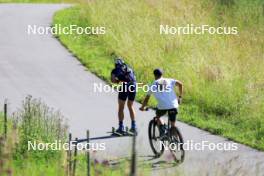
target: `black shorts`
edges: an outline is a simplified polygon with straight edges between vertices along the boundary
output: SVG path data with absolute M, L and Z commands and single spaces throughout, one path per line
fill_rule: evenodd
M 131 85 L 126 85 L 124 86 L 123 84 L 123 87 L 120 87 L 118 97 L 118 99 L 125 101 L 128 99 L 128 100 L 133 101 L 135 100 L 136 94 L 136 88 L 135 86 L 137 85 L 133 84 Z M 123 89 L 122 91 L 120 90 Z
M 178 113 L 177 109 L 175 108 L 171 109 L 157 109 L 156 111 L 156 115 L 157 117 L 161 117 L 165 115 L 167 112 L 168 114 L 169 120 L 173 122 L 177 121 L 176 120 L 176 117 Z

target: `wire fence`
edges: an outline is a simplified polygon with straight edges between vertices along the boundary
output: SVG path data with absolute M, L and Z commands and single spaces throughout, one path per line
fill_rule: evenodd
M 75 146 L 73 150 L 72 151 L 70 147 L 67 153 L 68 162 L 66 163 L 68 164 L 67 168 L 68 168 L 67 172 L 68 176 L 74 176 L 76 175 L 77 159 L 78 154 L 77 145 L 73 145 Z M 130 176 L 136 176 L 137 160 L 136 161 L 137 156 L 136 147 L 136 135 L 133 135 L 132 138 L 132 149 L 130 167 Z M 70 132 L 68 138 L 69 139 L 68 143 L 75 142 L 75 144 L 83 142 L 87 142 L 89 144 L 91 140 L 102 139 L 107 139 L 106 137 L 96 138 L 90 138 L 90 132 L 88 129 L 86 132 L 86 137 L 85 139 L 81 139 L 75 138 L 74 142 L 73 140 L 72 142 L 72 135 Z M 91 163 L 90 150 L 89 147 L 86 151 L 86 172 L 87 176 L 91 176 Z

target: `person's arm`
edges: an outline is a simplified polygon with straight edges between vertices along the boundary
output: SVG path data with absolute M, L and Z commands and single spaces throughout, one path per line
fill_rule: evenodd
M 178 87 L 179 91 L 179 105 L 181 103 L 183 94 L 183 83 L 179 81 L 177 81 L 175 85 Z
M 111 81 L 114 83 L 119 83 L 119 81 L 113 73 L 111 73 Z
M 140 108 L 141 111 L 144 111 L 146 106 L 147 106 L 148 102 L 150 98 L 150 95 L 147 95 L 143 101 L 142 106 Z

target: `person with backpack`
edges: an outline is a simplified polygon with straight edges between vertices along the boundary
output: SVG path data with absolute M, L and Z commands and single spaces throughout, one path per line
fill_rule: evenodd
M 135 133 L 136 135 L 137 131 L 135 117 L 135 111 L 133 105 L 136 95 L 136 78 L 133 70 L 126 64 L 125 63 L 122 58 L 117 58 L 115 61 L 115 68 L 112 70 L 111 75 L 111 81 L 114 83 L 121 83 L 121 84 L 118 91 L 118 117 L 119 123 L 118 128 L 116 132 L 123 134 L 124 132 L 124 126 L 123 122 L 124 118 L 124 109 L 126 101 L 127 99 L 127 107 L 128 107 L 131 120 L 131 125 L 130 132 Z

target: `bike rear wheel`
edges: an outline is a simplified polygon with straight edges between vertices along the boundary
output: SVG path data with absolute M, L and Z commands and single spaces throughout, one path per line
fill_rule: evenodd
M 149 140 L 151 148 L 156 157 L 158 157 L 162 155 L 165 149 L 164 145 L 162 145 L 163 143 L 164 142 L 160 140 L 160 132 L 159 127 L 156 121 L 154 120 L 156 119 L 154 119 L 149 122 L 148 131 Z
M 176 126 L 175 130 L 175 134 L 173 135 L 171 135 L 169 145 L 170 143 L 170 148 L 169 146 L 170 151 L 173 156 L 175 161 L 180 163 L 184 161 L 185 156 L 185 152 L 183 147 L 184 141 L 181 133 L 179 129 Z

